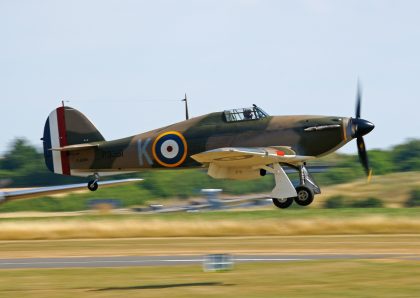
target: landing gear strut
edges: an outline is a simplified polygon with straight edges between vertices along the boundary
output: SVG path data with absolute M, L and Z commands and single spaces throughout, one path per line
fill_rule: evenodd
M 313 178 L 308 171 L 305 163 L 299 166 L 290 166 L 299 171 L 300 185 L 295 188 L 295 192 L 290 196 L 285 198 L 281 198 L 281 196 L 284 196 L 284 193 L 279 191 L 283 187 L 289 188 L 287 184 L 280 185 L 280 178 L 290 181 L 286 174 L 280 175 L 278 169 L 281 167 L 278 165 L 273 165 L 273 170 L 270 171 L 270 168 L 266 169 L 274 174 L 276 179 L 276 186 L 273 191 L 272 196 L 273 204 L 277 207 L 282 209 L 287 208 L 294 202 L 301 206 L 308 206 L 313 202 L 315 194 L 321 194 L 320 189 Z M 291 193 L 290 188 L 288 191 L 289 195 Z M 285 171 L 280 171 L 283 173 Z
M 88 182 L 88 186 L 87 186 L 90 191 L 96 191 L 98 188 L 98 182 L 100 177 L 99 176 L 96 172 L 94 175 L 94 180 L 92 180 Z
M 275 178 L 275 186 L 271 194 L 272 199 L 275 206 L 282 209 L 287 208 L 293 203 L 293 197 L 297 195 L 293 185 L 287 175 L 282 168 L 279 163 L 277 163 L 270 166 L 272 167 L 266 166 L 260 169 L 260 175 L 263 176 L 268 172 L 273 174 Z

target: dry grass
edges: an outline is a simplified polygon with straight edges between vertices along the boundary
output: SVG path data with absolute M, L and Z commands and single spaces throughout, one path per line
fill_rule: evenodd
M 347 260 L 349 261 L 324 261 L 269 263 L 238 264 L 233 271 L 221 273 L 202 273 L 199 265 L 162 267 L 102 268 L 46 269 L 2 270 L 0 282 L 0 297 L 79 297 L 169 297 L 173 298 L 190 297 L 261 297 L 268 298 L 281 297 L 310 298 L 363 297 L 418 297 L 420 289 L 418 278 L 420 271 L 418 262 L 399 261 L 395 262 L 381 261 Z
M 415 255 L 420 256 L 420 235 L 397 235 L 346 235 L 334 236 L 328 235 L 306 236 L 259 236 L 237 237 L 209 237 L 127 238 L 95 239 L 45 240 L 16 240 L 0 241 L 0 258 L 8 258 L 62 257 L 79 256 L 113 256 L 188 255 L 201 255 L 213 253 L 248 254 L 385 254 Z
M 300 235 L 325 235 L 390 234 L 417 234 L 420 230 L 420 218 L 411 219 L 407 217 L 365 216 L 356 218 L 318 218 L 296 219 L 259 219 L 250 221 L 244 220 L 231 220 L 225 219 L 221 220 L 199 219 L 186 221 L 180 220 L 145 219 L 141 220 L 130 219 L 124 220 L 101 219 L 95 220 L 87 220 L 79 219 L 63 221 L 58 219 L 31 221 L 8 221 L 0 223 L 0 240 L 64 239 L 109 238 L 154 237 L 185 237 L 208 236 L 212 237 L 221 236 L 277 236 Z
M 408 172 L 404 173 L 399 173 L 377 176 L 373 176 L 371 182 L 368 184 L 366 178 L 361 179 L 354 182 L 330 186 L 322 188 L 322 194 L 317 196 L 313 206 L 322 206 L 325 200 L 332 196 L 341 195 L 353 199 L 365 199 L 369 197 L 374 197 L 383 200 L 387 207 L 401 207 L 408 198 L 411 190 L 416 188 L 420 188 L 420 172 Z

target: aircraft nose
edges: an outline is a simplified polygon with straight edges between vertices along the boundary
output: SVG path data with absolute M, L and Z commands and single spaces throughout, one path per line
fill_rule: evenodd
M 355 138 L 361 137 L 367 134 L 373 130 L 375 126 L 374 125 L 374 124 L 366 120 L 358 118 L 354 119 L 353 120 L 353 128 L 354 134 L 353 132 L 353 137 L 357 137 Z

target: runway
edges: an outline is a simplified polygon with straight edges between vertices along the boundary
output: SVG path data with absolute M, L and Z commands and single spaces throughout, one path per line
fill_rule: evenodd
M 0 269 L 41 268 L 90 268 L 113 267 L 157 266 L 185 265 L 188 264 L 201 264 L 204 260 L 204 256 L 192 255 L 184 255 L 180 256 L 121 256 L 99 257 L 71 257 L 49 258 L 28 258 L 0 259 Z M 285 262 L 300 261 L 323 260 L 377 259 L 392 259 L 411 260 L 420 261 L 419 255 L 395 254 L 325 254 L 303 255 L 282 255 L 232 255 L 234 263 L 256 262 Z

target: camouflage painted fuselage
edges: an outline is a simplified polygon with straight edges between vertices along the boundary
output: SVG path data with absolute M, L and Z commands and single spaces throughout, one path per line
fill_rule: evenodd
M 213 149 L 231 147 L 257 147 L 288 146 L 300 156 L 318 157 L 336 150 L 352 139 L 349 118 L 339 117 L 311 116 L 271 116 L 261 119 L 246 120 L 234 122 L 227 122 L 223 112 L 205 115 L 130 137 L 111 141 L 98 141 L 96 147 L 66 152 L 71 170 L 71 175 L 86 176 L 94 173 L 121 172 L 137 171 L 146 168 L 178 168 L 199 167 L 203 166 L 191 158 L 192 155 Z M 178 151 L 178 156 L 173 157 L 171 142 L 179 142 Z M 160 153 L 162 144 L 166 146 L 164 156 Z M 175 141 L 168 140 L 162 141 L 169 137 L 176 137 Z M 175 160 L 165 159 L 165 155 L 176 159 Z M 68 128 L 68 135 L 72 134 L 71 128 Z

